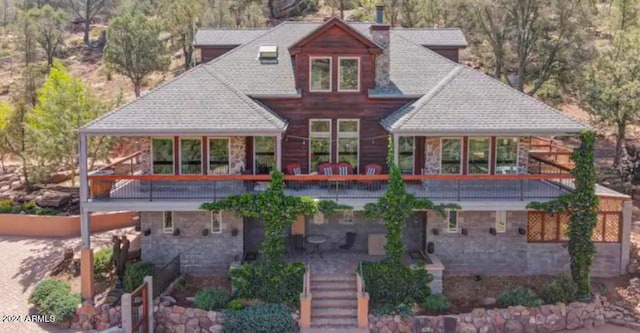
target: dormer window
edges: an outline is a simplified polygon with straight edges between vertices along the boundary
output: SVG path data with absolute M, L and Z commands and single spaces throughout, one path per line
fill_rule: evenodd
M 258 57 L 261 63 L 266 64 L 270 64 L 277 63 L 278 61 L 278 47 L 275 45 L 260 45 L 259 50 Z
M 339 74 L 338 91 L 343 92 L 356 92 L 360 90 L 359 77 L 359 67 L 360 59 L 356 57 L 339 57 Z
M 310 91 L 315 92 L 330 92 L 332 88 L 331 86 L 332 76 L 331 71 L 332 63 L 332 59 L 329 57 L 310 57 Z

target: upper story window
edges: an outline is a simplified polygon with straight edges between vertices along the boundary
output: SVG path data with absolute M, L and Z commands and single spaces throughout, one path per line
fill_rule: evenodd
M 312 119 L 310 122 L 309 158 L 310 162 L 310 172 L 318 172 L 318 164 L 331 161 L 331 119 Z
M 403 174 L 412 174 L 414 167 L 414 137 L 408 136 L 399 137 L 399 156 L 398 165 L 401 170 Z
M 495 174 L 505 174 L 518 173 L 518 138 L 496 138 L 496 167 Z
M 468 138 L 468 174 L 488 174 L 490 171 L 490 138 L 486 137 L 487 138 Z
M 254 138 L 254 160 L 255 174 L 270 174 L 274 165 L 276 164 L 275 151 L 275 138 L 268 136 L 259 136 Z
M 202 142 L 201 138 L 180 138 L 180 174 L 202 174 Z
M 317 92 L 330 92 L 332 88 L 331 86 L 332 76 L 331 72 L 332 64 L 332 59 L 329 57 L 310 57 L 310 91 Z
M 338 91 L 345 92 L 355 92 L 360 90 L 359 73 L 360 64 L 360 59 L 356 57 L 339 57 L 339 74 Z
M 354 170 L 358 170 L 359 164 L 359 158 L 358 154 L 359 150 L 359 121 L 350 119 L 338 119 L 338 162 L 344 162 L 349 163 Z
M 209 138 L 209 174 L 229 174 L 229 138 Z
M 174 174 L 174 140 L 171 138 L 153 138 L 151 147 L 152 153 L 152 174 Z
M 462 174 L 462 140 L 459 138 L 442 138 L 441 143 L 441 174 Z

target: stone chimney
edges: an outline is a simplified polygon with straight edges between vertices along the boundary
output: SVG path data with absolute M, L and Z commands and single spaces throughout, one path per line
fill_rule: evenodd
M 376 57 L 376 88 L 386 88 L 390 86 L 390 52 L 389 48 L 390 42 L 390 25 L 383 23 L 384 11 L 384 6 L 376 6 L 376 23 L 370 26 L 371 39 L 384 49 L 383 53 Z

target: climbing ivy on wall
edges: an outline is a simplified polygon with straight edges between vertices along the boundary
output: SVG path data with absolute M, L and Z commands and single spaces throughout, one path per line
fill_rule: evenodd
M 575 188 L 573 192 L 562 196 L 555 200 L 543 203 L 537 202 L 530 203 L 527 208 L 552 212 L 568 211 L 572 214 L 568 230 L 569 235 L 568 250 L 571 260 L 571 271 L 572 277 L 578 288 L 578 295 L 585 299 L 590 297 L 590 269 L 594 259 L 595 249 L 592 239 L 593 229 L 597 223 L 598 203 L 598 198 L 595 193 L 596 177 L 594 162 L 595 132 L 591 131 L 583 131 L 581 135 L 581 146 L 573 151 L 572 156 L 575 166 L 571 172 L 574 177 Z
M 309 197 L 303 197 L 289 196 L 285 194 L 285 187 L 284 174 L 277 170 L 272 172 L 270 183 L 266 191 L 258 193 L 247 193 L 229 197 L 215 202 L 203 203 L 200 208 L 204 210 L 215 211 L 233 211 L 244 217 L 262 219 L 264 226 L 265 237 L 262 246 L 262 254 L 265 261 L 272 263 L 281 262 L 285 251 L 284 239 L 287 234 L 287 229 L 294 224 L 299 215 L 313 215 L 319 212 L 329 216 L 336 214 L 340 210 L 352 209 L 351 207 L 338 204 L 332 201 L 318 201 Z

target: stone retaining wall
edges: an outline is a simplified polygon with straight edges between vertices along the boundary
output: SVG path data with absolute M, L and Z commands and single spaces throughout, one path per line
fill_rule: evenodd
M 378 317 L 369 315 L 369 327 L 371 333 L 389 333 L 430 332 L 435 333 L 444 332 L 445 321 L 450 320 L 457 322 L 457 333 L 463 333 L 489 332 L 502 333 L 553 332 L 598 326 L 605 325 L 605 311 L 604 304 L 607 300 L 597 296 L 591 303 L 586 304 L 577 302 L 566 305 L 560 303 L 556 305 L 545 305 L 534 308 L 529 308 L 518 306 L 505 309 L 495 309 L 487 310 L 480 308 L 475 309 L 470 313 L 456 315 L 401 317 L 397 315 Z
M 207 311 L 199 309 L 190 308 L 186 308 L 179 306 L 166 306 L 162 303 L 156 301 L 157 304 L 154 307 L 155 333 L 182 332 L 205 332 L 218 333 L 222 331 L 224 319 L 222 313 L 213 311 Z

